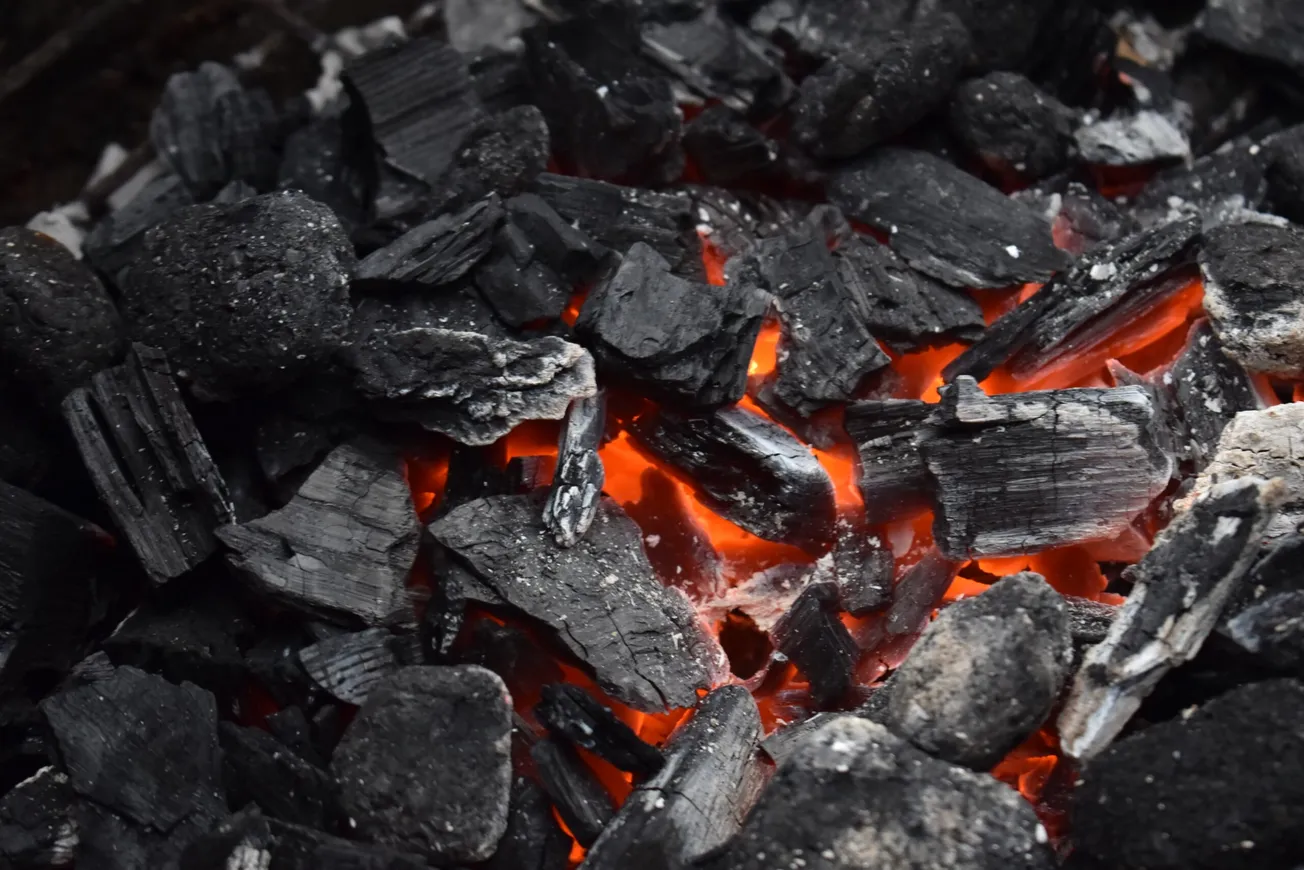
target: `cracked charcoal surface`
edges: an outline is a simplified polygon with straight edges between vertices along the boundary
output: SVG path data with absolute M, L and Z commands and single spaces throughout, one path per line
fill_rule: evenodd
M 527 495 L 485 498 L 462 505 L 430 524 L 431 534 L 473 572 L 479 587 L 467 590 L 466 595 L 487 604 L 504 604 L 542 623 L 575 655 L 593 671 L 601 688 L 614 698 L 646 712 L 694 705 L 697 689 L 707 687 L 721 654 L 714 641 L 704 633 L 690 604 L 678 591 L 660 585 L 642 549 L 642 532 L 612 500 L 603 498 L 593 527 L 572 549 L 559 548 L 540 520 L 538 500 Z
M 934 410 L 933 406 L 920 400 L 888 399 L 851 402 L 845 410 L 845 428 L 857 446 L 859 461 L 858 483 L 865 506 L 867 520 L 873 523 L 889 522 L 898 517 L 929 506 L 931 481 L 922 455 L 917 444 L 917 437 L 925 421 Z
M 505 214 L 497 195 L 491 195 L 456 213 L 447 213 L 414 228 L 386 246 L 375 251 L 358 263 L 355 278 L 359 282 L 384 281 L 436 286 L 450 283 L 467 274 L 490 250 L 495 229 Z
M 1044 92 L 1022 75 L 1012 72 L 995 72 L 963 83 L 952 92 L 948 115 L 950 128 L 970 152 L 978 157 L 989 169 L 1002 175 L 1035 179 L 1050 175 L 1067 166 L 1076 114 L 1054 97 Z
M 349 315 L 348 283 L 354 267 L 354 255 L 337 217 L 326 207 L 298 193 L 275 193 L 227 206 L 207 205 L 189 207 L 145 234 L 140 254 L 120 277 L 125 316 L 135 339 L 165 352 L 198 397 L 225 400 L 239 395 L 275 390 L 320 367 L 345 339 Z
M 564 280 L 573 284 L 594 280 L 606 267 L 612 253 L 585 230 L 576 225 L 579 220 L 563 217 L 549 201 L 534 193 L 524 193 L 507 200 L 506 205 L 511 222 L 521 230 L 533 246 L 538 259 Z
M 592 524 L 596 516 L 606 473 L 598 453 L 604 435 L 606 419 L 606 395 L 600 393 L 593 397 L 574 400 L 566 416 L 559 445 L 557 466 L 543 511 L 543 521 L 561 546 L 573 546 Z
M 512 703 L 502 679 L 478 666 L 442 667 L 407 667 L 392 675 L 373 690 L 344 735 L 334 754 L 333 769 L 341 785 L 341 802 L 359 838 L 382 845 L 415 851 L 442 865 L 488 859 L 506 828 L 511 780 L 510 741 Z

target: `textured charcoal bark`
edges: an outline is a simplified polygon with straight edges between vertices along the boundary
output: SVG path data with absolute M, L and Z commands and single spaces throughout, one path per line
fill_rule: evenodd
M 886 687 L 887 698 L 882 723 L 894 732 L 939 759 L 980 771 L 988 771 L 1046 720 L 1066 679 L 1071 658 L 1069 619 L 1063 599 L 1039 575 L 1027 573 L 1005 577 L 980 595 L 951 604 L 932 622 Z
M 777 650 L 789 659 L 808 681 L 811 703 L 818 708 L 827 707 L 837 702 L 850 688 L 860 651 L 846 626 L 839 619 L 837 588 L 832 583 L 816 582 L 805 587 L 784 616 L 773 628 L 772 634 Z
M 234 510 L 223 480 L 181 396 L 167 359 L 155 349 L 136 344 L 124 365 L 95 374 L 89 387 L 76 389 L 63 402 L 63 414 L 95 488 L 154 584 L 163 584 L 196 567 L 217 549 L 216 527 L 234 520 Z
M 592 397 L 573 400 L 565 419 L 559 444 L 557 468 L 543 511 L 543 521 L 560 546 L 573 546 L 588 530 L 596 516 L 606 474 L 597 450 L 602 444 L 606 421 L 606 398 L 603 392 Z
M 341 803 L 362 840 L 417 852 L 442 865 L 488 859 L 506 828 L 511 777 L 510 756 L 511 700 L 501 679 L 481 667 L 408 667 L 388 678 L 371 693 L 336 749 L 332 767 L 341 785 Z
M 952 92 L 948 115 L 950 129 L 966 148 L 994 172 L 1005 177 L 1040 179 L 1061 170 L 1067 165 L 1073 143 L 1072 134 L 1077 114 L 1017 72 L 995 72 L 963 83 Z
M 380 281 L 417 284 L 432 287 L 454 282 L 468 273 L 491 250 L 495 231 L 505 214 L 497 194 L 491 194 L 485 198 L 456 213 L 447 213 L 414 228 L 386 246 L 375 251 L 358 263 L 355 278 L 358 282 Z
M 1197 867 L 1213 870 L 1250 870 L 1267 866 L 1292 866 L 1304 859 L 1304 850 L 1297 833 L 1304 820 L 1304 686 L 1292 679 L 1259 682 L 1232 690 L 1201 707 L 1118 741 L 1086 765 L 1072 803 L 1070 820 L 1077 849 L 1100 860 L 1103 866 L 1160 870 Z
M 703 630 L 686 598 L 676 591 L 660 586 L 643 551 L 640 531 L 612 500 L 604 499 L 590 532 L 571 548 L 559 548 L 540 520 L 538 500 L 529 496 L 501 496 L 464 504 L 430 525 L 432 535 L 473 572 L 478 587 L 465 590 L 464 595 L 485 603 L 507 605 L 542 623 L 595 674 L 600 686 L 612 697 L 638 709 L 652 712 L 695 704 L 696 690 L 707 686 L 722 654 Z
M 537 786 L 524 776 L 513 781 L 507 828 L 492 857 L 483 865 L 486 870 L 567 870 L 572 843 L 571 837 L 563 830 L 555 818 L 547 798 Z
M 661 752 L 643 740 L 608 708 L 595 699 L 585 690 L 577 686 L 557 683 L 543 686 L 541 699 L 534 709 L 534 714 L 553 736 L 561 738 L 602 758 L 618 768 L 644 778 L 658 772 L 664 761 Z
M 1198 472 L 1213 458 L 1223 429 L 1241 412 L 1263 410 L 1263 401 L 1245 368 L 1227 355 L 1208 321 L 1201 321 L 1192 327 L 1183 350 L 1160 381 L 1172 396 L 1181 427 L 1177 438 L 1183 458 L 1190 460 Z
M 415 655 L 407 654 L 405 639 L 394 635 L 385 628 L 370 628 L 359 632 L 339 634 L 302 648 L 298 654 L 302 666 L 314 683 L 340 701 L 359 706 L 365 703 L 372 689 L 404 665 L 414 663 Z
M 114 304 L 94 273 L 57 242 L 30 229 L 11 227 L 0 230 L 0 363 L 5 381 L 20 388 L 45 407 L 54 409 L 71 389 L 87 384 L 94 373 L 119 361 L 125 349 L 122 324 Z
M 125 316 L 136 339 L 166 352 L 199 398 L 226 399 L 248 393 L 273 391 L 320 367 L 344 341 L 349 316 L 348 283 L 354 268 L 354 254 L 340 223 L 328 208 L 296 192 L 282 192 L 224 206 L 208 205 L 189 207 L 145 234 L 139 255 L 119 277 Z
M 750 870 L 793 866 L 798 858 L 808 868 L 894 867 L 904 870 L 944 867 L 989 868 L 1050 868 L 1054 863 L 1049 850 L 1035 833 L 1039 826 L 1031 807 L 1015 792 L 990 777 L 934 760 L 877 724 L 854 717 L 838 717 L 812 733 L 803 736 L 780 767 L 718 865 L 727 870 Z
M 685 151 L 705 180 L 713 184 L 727 185 L 745 180 L 762 178 L 775 168 L 779 160 L 780 148 L 778 143 L 747 122 L 743 117 L 724 105 L 715 105 L 707 108 L 686 125 L 684 136 Z
M 714 287 L 673 275 L 666 260 L 651 247 L 640 242 L 631 248 L 616 272 L 588 295 L 574 328 L 590 346 L 601 365 L 619 378 L 635 382 L 663 397 L 703 407 L 738 401 L 744 394 L 750 356 L 770 301 L 757 289 L 735 281 L 724 287 Z
M 888 522 L 924 509 L 931 505 L 931 480 L 916 439 L 934 407 L 920 400 L 887 399 L 858 401 L 848 405 L 845 414 L 845 428 L 857 447 L 859 462 L 858 484 L 864 502 L 867 520 L 872 523 Z
M 1087 163 L 1108 166 L 1137 166 L 1156 162 L 1189 159 L 1191 155 L 1191 146 L 1184 131 L 1176 120 L 1165 113 L 1150 108 L 1134 112 L 1118 114 L 1082 125 L 1074 132 L 1074 139 L 1081 159 Z
M 252 802 L 272 818 L 325 830 L 338 816 L 335 779 L 324 770 L 307 762 L 266 731 L 223 722 L 219 727 L 219 740 L 222 747 L 222 778 L 230 805 L 244 807 Z
M 1250 478 L 1215 485 L 1181 513 L 1160 534 L 1150 552 L 1130 572 L 1135 585 L 1105 641 L 1088 651 L 1057 722 L 1063 748 L 1073 758 L 1089 759 L 1105 749 L 1164 675 L 1172 668 L 1193 658 L 1218 620 L 1224 606 L 1253 563 L 1262 538 L 1284 496 L 1282 484 Z
M 1195 278 L 1194 261 L 1201 239 L 1199 222 L 1189 218 L 1152 230 L 1144 230 L 1084 254 L 1068 269 L 1053 278 L 1036 293 L 991 325 L 978 341 L 945 367 L 942 375 L 949 380 L 964 374 L 983 379 L 1007 361 L 1014 375 L 1026 378 L 1068 357 L 1093 348 L 1113 332 Z
M 416 556 L 419 528 L 400 460 L 386 449 L 373 444 L 358 443 L 335 448 L 314 472 L 287 506 L 260 519 L 241 525 L 227 525 L 218 531 L 219 538 L 231 551 L 229 562 L 257 588 L 299 609 L 377 624 L 399 619 L 411 608 L 404 584 Z
M 1304 377 L 1304 331 L 1299 324 L 1304 315 L 1304 231 L 1292 226 L 1246 225 L 1220 227 L 1209 232 L 1199 261 L 1205 284 L 1205 305 L 1212 325 L 1226 353 L 1250 370 L 1290 379 Z
M 758 750 L 763 733 L 756 704 L 747 691 L 738 685 L 718 688 L 703 699 L 691 719 L 677 730 L 666 747 L 666 764 L 659 774 L 636 788 L 589 851 L 582 866 L 587 870 L 614 870 L 632 866 L 667 867 L 689 866 L 692 862 L 725 844 L 740 828 L 745 817 L 759 795 L 767 774 Z
M 834 173 L 828 187 L 829 199 L 851 217 L 889 234 L 889 245 L 913 267 L 946 283 L 962 287 L 993 288 L 1046 279 L 1067 264 L 1067 257 L 1053 246 L 1049 224 L 1041 216 L 978 179 L 926 152 L 884 147 Z
M 441 328 L 419 327 L 390 331 L 374 330 L 351 349 L 351 359 L 356 372 L 355 386 L 382 417 L 416 421 L 428 429 L 473 446 L 489 445 L 525 419 L 562 419 L 572 399 L 590 397 L 597 391 L 592 356 L 580 346 L 551 335 L 520 341 L 473 332 Z
M 16 870 L 27 868 L 68 866 L 72 862 L 78 839 L 72 812 L 74 797 L 67 775 L 48 765 L 16 785 L 0 801 L 0 860 Z
M 725 518 L 760 537 L 821 551 L 831 548 L 837 509 L 830 476 L 808 447 L 782 427 L 743 407 L 731 406 L 705 414 L 685 415 L 665 409 L 643 414 L 631 423 L 630 433 L 650 452 L 688 475 L 707 504 Z
M 1075 596 L 1063 596 L 1068 616 L 1070 633 L 1076 647 L 1094 646 L 1105 639 L 1109 630 L 1119 613 L 1119 607 Z
M 951 557 L 1022 554 L 1074 542 L 1108 539 L 1118 534 L 1166 488 L 1175 465 L 1154 394 L 1146 387 L 1086 388 L 986 396 L 971 378 L 963 377 L 942 389 L 942 401 L 919 437 L 919 448 L 933 480 L 937 508 L 933 534 L 942 552 Z
M 553 740 L 543 739 L 534 744 L 530 753 L 541 783 L 557 812 L 576 841 L 585 849 L 593 844 L 613 817 L 615 810 L 611 797 L 591 769 L 570 745 Z
M 1210 0 L 1208 11 L 1201 19 L 1200 29 L 1204 36 L 1214 42 L 1253 58 L 1267 61 L 1284 66 L 1297 75 L 1304 75 L 1304 10 L 1290 0 Z

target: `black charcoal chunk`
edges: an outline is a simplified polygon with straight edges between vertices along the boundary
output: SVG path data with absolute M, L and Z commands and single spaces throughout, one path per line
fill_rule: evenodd
M 1304 9 L 1292 0 L 1210 0 L 1207 10 L 1200 23 L 1200 31 L 1211 41 L 1251 57 L 1281 65 L 1299 76 L 1304 76 Z
M 770 299 L 757 289 L 737 281 L 720 288 L 672 275 L 668 262 L 650 246 L 639 243 L 630 248 L 619 269 L 590 293 L 575 325 L 577 333 L 590 344 L 600 364 L 619 377 L 652 389 L 658 396 L 705 407 L 738 401 L 745 391 L 749 360 Z
M 572 287 L 542 260 L 533 240 L 512 221 L 500 228 L 495 236 L 490 253 L 475 273 L 474 284 L 501 320 L 514 327 L 524 327 L 537 321 L 555 321 L 562 315 L 572 294 Z
M 996 72 L 964 82 L 952 93 L 949 109 L 950 129 L 963 145 L 992 171 L 1005 178 L 1040 179 L 1059 171 L 1067 165 L 1073 143 L 1073 131 L 1077 118 L 1073 111 L 1020 74 L 1013 72 Z
M 167 359 L 157 350 L 136 344 L 124 365 L 95 374 L 90 386 L 73 391 L 63 402 L 63 414 L 96 489 L 153 582 L 163 584 L 197 566 L 217 549 L 216 527 L 234 520 L 234 510 L 223 480 L 181 396 Z
M 1130 572 L 1135 585 L 1105 640 L 1087 652 L 1057 723 L 1064 751 L 1074 758 L 1089 759 L 1106 748 L 1165 674 L 1194 657 L 1251 565 L 1266 531 L 1285 495 L 1281 482 L 1249 478 L 1215 484 L 1184 510 L 1159 535 L 1149 553 Z
M 725 844 L 738 830 L 762 789 L 767 774 L 758 750 L 763 731 L 755 701 L 742 686 L 725 686 L 704 697 L 691 719 L 677 730 L 665 748 L 667 761 L 660 773 L 634 790 L 585 857 L 588 870 L 619 870 L 630 867 L 684 867 Z
M 150 181 L 126 203 L 100 220 L 87 236 L 83 244 L 83 253 L 87 262 L 101 272 L 109 276 L 115 276 L 139 255 L 140 243 L 146 231 L 166 220 L 186 206 L 194 205 L 196 201 L 176 174 L 167 173 Z
M 1150 109 L 1144 109 L 1134 112 L 1121 113 L 1084 124 L 1075 131 L 1074 138 L 1081 159 L 1088 163 L 1107 166 L 1134 166 L 1163 161 L 1187 159 L 1191 156 L 1191 146 L 1181 124 L 1168 113 Z
M 1304 125 L 1298 125 L 1271 137 L 1264 146 L 1267 153 L 1264 174 L 1267 190 L 1267 199 L 1272 211 L 1297 223 L 1304 222 Z
M 750 179 L 760 178 L 775 167 L 779 159 L 780 145 L 723 104 L 707 108 L 686 125 L 684 136 L 684 148 L 705 181 L 714 184 L 727 185 Z
M 72 812 L 74 797 L 67 775 L 48 765 L 15 786 L 0 801 L 0 860 L 15 870 L 42 867 L 61 867 L 71 865 L 78 839 Z
M 908 26 L 877 32 L 853 49 L 839 53 L 802 82 L 794 108 L 793 135 L 796 142 L 818 158 L 850 158 L 906 131 L 944 102 L 965 69 L 970 36 L 954 15 L 941 14 L 926 16 Z
M 222 751 L 223 782 L 230 804 L 243 807 L 252 802 L 270 816 L 288 822 L 324 829 L 333 822 L 338 812 L 336 804 L 336 783 L 330 774 L 304 760 L 266 731 L 223 722 L 218 729 Z
M 943 596 L 959 570 L 960 563 L 947 558 L 935 547 L 930 547 L 916 563 L 904 572 L 893 591 L 893 601 L 887 613 L 885 628 L 886 634 L 893 638 L 902 637 L 920 633 L 927 625 L 934 609 L 941 605 Z
M 351 63 L 345 72 L 345 81 L 354 99 L 365 109 L 373 137 L 389 164 L 409 175 L 433 184 L 449 168 L 463 139 L 479 118 L 479 103 L 462 55 L 452 47 L 427 38 L 418 38 L 401 44 L 371 52 Z
M 1270 594 L 1246 607 L 1226 623 L 1225 633 L 1240 647 L 1274 669 L 1304 676 L 1304 588 Z
M 421 853 L 439 865 L 488 859 L 506 828 L 511 777 L 510 758 L 511 700 L 502 681 L 493 673 L 476 666 L 444 667 L 419 666 L 402 669 L 374 688 L 334 752 L 333 768 L 341 786 L 341 802 L 359 839 Z
M 837 587 L 838 602 L 841 609 L 855 616 L 864 616 L 880 609 L 891 602 L 894 576 L 894 562 L 892 553 L 875 537 L 854 532 L 842 534 L 832 554 L 834 581 Z
M 507 605 L 540 622 L 594 673 L 602 689 L 615 699 L 649 712 L 695 704 L 697 689 L 707 687 L 721 654 L 714 641 L 706 636 L 685 596 L 661 585 L 644 555 L 641 532 L 611 499 L 603 499 L 591 530 L 571 548 L 560 548 L 540 520 L 540 502 L 530 496 L 501 496 L 474 501 L 453 510 L 429 526 L 434 538 L 472 571 L 477 585 L 463 594 L 484 603 Z
M 833 486 L 828 474 L 808 447 L 785 429 L 754 412 L 733 405 L 705 414 L 687 415 L 666 409 L 641 415 L 631 424 L 631 434 L 650 452 L 689 475 L 707 504 L 722 516 L 757 536 L 821 551 L 829 549 L 833 539 L 836 508 Z
M 280 870 L 428 870 L 429 864 L 424 856 L 342 839 L 311 828 L 264 817 L 255 807 L 249 807 L 212 830 L 191 841 L 182 854 L 181 866 L 192 870 L 260 870 L 265 867 Z
M 718 100 L 722 106 L 760 118 L 769 117 L 789 102 L 793 94 L 793 85 L 783 71 L 783 56 L 776 48 L 736 25 L 728 15 L 717 14 L 713 6 L 689 0 L 691 5 L 706 6 L 700 13 L 694 9 L 691 16 L 675 16 L 677 20 L 645 22 L 641 30 L 643 52 L 676 77 L 687 90 L 707 100 Z
M 1049 223 L 1041 216 L 973 176 L 931 154 L 897 148 L 883 148 L 835 173 L 828 188 L 830 200 L 850 216 L 889 234 L 889 245 L 916 269 L 954 286 L 982 288 L 1004 287 L 1030 281 L 1043 281 L 1067 264 L 1067 257 L 1053 245 Z
M 548 800 L 541 790 L 527 778 L 519 777 L 513 782 L 507 827 L 492 857 L 483 865 L 485 870 L 567 870 L 572 843 L 571 837 L 563 830 L 555 818 Z
M 238 697 L 246 690 L 249 673 L 240 647 L 247 642 L 252 626 L 234 603 L 229 590 L 201 589 L 178 602 L 157 600 L 146 601 L 118 625 L 102 645 L 115 664 L 133 666 L 162 676 L 175 683 L 189 681 L 213 692 L 220 698 Z
M 287 136 L 277 173 L 279 186 L 284 189 L 301 190 L 313 199 L 330 207 L 345 229 L 350 232 L 368 221 L 375 182 L 370 140 L 357 129 L 361 126 L 354 112 L 346 112 L 341 116 L 325 116 L 305 126 Z
M 839 618 L 837 589 L 833 584 L 816 582 L 809 585 L 799 594 L 790 609 L 774 627 L 772 634 L 777 650 L 793 663 L 808 682 L 811 701 L 817 708 L 829 707 L 842 697 L 850 687 L 860 652 L 849 631 Z
M 662 752 L 644 741 L 621 719 L 581 687 L 559 683 L 543 686 L 541 699 L 534 709 L 534 714 L 554 737 L 561 738 L 602 758 L 617 768 L 634 774 L 641 779 L 656 773 L 663 764 Z
M 453 157 L 451 166 L 436 185 L 436 194 L 448 197 L 455 203 L 471 202 L 493 193 L 506 197 L 523 193 L 546 168 L 550 152 L 550 140 L 548 127 L 537 106 L 528 105 L 515 107 L 485 117 L 469 130 Z
M 416 654 L 407 654 L 405 640 L 382 628 L 370 628 L 359 632 L 345 633 L 326 638 L 299 650 L 298 656 L 303 668 L 314 683 L 339 701 L 359 706 L 364 703 L 373 688 L 404 665 L 413 663 Z
M 1225 352 L 1248 369 L 1288 379 L 1304 378 L 1304 328 L 1300 327 L 1304 312 L 1304 230 L 1292 226 L 1247 224 L 1220 227 L 1209 232 L 1200 259 L 1205 289 L 1204 305 Z
M 799 739 L 717 865 L 728 870 L 755 870 L 806 865 L 827 870 L 878 867 L 923 870 L 944 867 L 1004 870 L 1023 868 L 1042 870 L 1055 865 L 1030 805 L 1016 792 L 987 775 L 952 766 L 927 755 L 875 723 L 850 716 L 839 717 Z
M 941 390 L 942 400 L 917 442 L 934 484 L 937 506 L 933 535 L 942 552 L 951 557 L 1023 554 L 1075 542 L 1108 539 L 1120 534 L 1166 488 L 1175 464 L 1155 395 L 1147 387 L 1083 388 L 986 396 L 972 378 L 962 377 Z
M 791 0 L 767 0 L 755 12 L 750 21 L 751 28 L 786 50 L 794 51 L 805 60 L 821 60 L 846 49 L 856 49 L 876 33 L 908 23 L 915 4 L 908 0 Z
M 1057 4 L 1050 0 L 1033 0 L 1013 6 L 1001 0 L 942 0 L 936 5 L 955 14 L 961 21 L 972 36 L 971 64 L 979 70 L 1018 69 L 1028 61 L 1047 25 L 1056 16 L 1056 8 L 1070 4 Z M 1060 45 L 1059 56 L 1063 56 L 1064 46 Z
M 189 208 L 145 234 L 140 255 L 120 277 L 126 316 L 135 338 L 167 353 L 199 398 L 224 399 L 247 393 L 272 391 L 318 368 L 344 341 L 349 316 L 348 285 L 354 266 L 354 255 L 339 221 L 328 208 L 298 193 L 273 193 L 232 205 L 206 205 Z
M 988 771 L 1042 724 L 1051 711 L 1067 676 L 1072 653 L 1068 615 L 1062 597 L 1037 574 L 1025 573 L 1004 578 L 979 595 L 950 605 L 931 623 L 883 691 L 888 694 L 881 722 L 896 734 L 939 759 L 980 771 Z
M 1067 612 L 1070 632 L 1075 647 L 1083 647 L 1092 646 L 1104 640 L 1119 611 L 1118 607 L 1089 599 L 1067 595 L 1063 597 Z
M 298 756 L 309 763 L 324 769 L 328 766 L 325 758 L 318 748 L 313 730 L 313 726 L 301 706 L 293 705 L 276 711 L 265 717 L 264 721 L 269 733 Z
M 1044 214 L 1052 223 L 1056 244 L 1075 257 L 1135 231 L 1140 227 L 1133 218 L 1094 189 L 1061 174 L 1048 179 L 1039 186 L 1016 192 L 1012 196 Z
M 536 194 L 526 193 L 509 199 L 506 204 L 511 223 L 519 228 L 534 248 L 536 258 L 568 283 L 573 284 L 594 280 L 606 266 L 610 257 L 610 251 L 590 236 L 588 231 L 579 227 L 577 218 L 566 219 L 547 201 Z
M 543 512 L 543 521 L 561 546 L 572 546 L 588 530 L 596 516 L 606 473 L 598 453 L 604 435 L 606 419 L 606 395 L 600 393 L 592 397 L 573 400 L 564 422 L 558 449 L 558 464 Z
M 310 476 L 287 506 L 255 521 L 221 528 L 217 535 L 231 551 L 229 562 L 257 588 L 297 608 L 379 624 L 399 618 L 410 609 L 405 583 L 416 556 L 419 528 L 401 460 L 387 449 L 367 442 L 336 447 Z
M 55 408 L 69 391 L 88 382 L 94 373 L 119 361 L 125 349 L 122 324 L 115 305 L 93 272 L 75 259 L 68 249 L 49 237 L 25 228 L 11 227 L 0 230 L 0 363 L 5 381 L 24 390 L 44 407 Z
M 453 328 L 418 327 L 387 332 L 376 330 L 351 349 L 357 389 L 373 404 L 378 414 L 391 419 L 411 420 L 465 444 L 480 446 L 492 443 L 525 419 L 562 419 L 571 401 L 596 394 L 593 359 L 585 348 L 551 335 L 519 341 Z
M 1222 431 L 1240 411 L 1262 410 L 1263 403 L 1246 369 L 1227 354 L 1207 321 L 1200 321 L 1190 331 L 1184 349 L 1161 380 L 1163 385 L 1175 398 L 1174 406 L 1181 421 L 1179 444 L 1183 457 L 1191 461 L 1198 472 L 1213 458 Z
M 497 195 L 491 195 L 457 213 L 449 213 L 417 226 L 386 246 L 375 251 L 359 262 L 355 277 L 358 282 L 381 281 L 415 284 L 433 287 L 453 282 L 465 275 L 488 253 L 493 243 L 495 230 L 505 214 Z
M 566 826 L 579 844 L 584 847 L 591 846 L 613 817 L 615 810 L 612 799 L 596 776 L 570 745 L 553 740 L 544 739 L 537 742 L 531 749 L 531 755 L 541 783 Z
M 935 407 L 920 400 L 887 399 L 858 401 L 848 405 L 845 414 L 845 428 L 857 446 L 859 461 L 858 484 L 863 498 L 867 519 L 872 523 L 888 522 L 927 508 L 931 503 L 931 481 L 922 455 L 917 446 L 917 435 Z
M 1267 194 L 1264 167 L 1267 156 L 1261 146 L 1244 136 L 1226 144 L 1213 153 L 1202 156 L 1188 165 L 1180 164 L 1155 175 L 1136 197 L 1132 212 L 1143 226 L 1155 228 L 1189 217 L 1199 217 L 1206 228 L 1228 223 L 1238 223 L 1256 216 L 1252 213 L 1263 204 Z
M 1297 833 L 1304 821 L 1304 741 L 1300 737 L 1300 723 L 1304 718 L 1304 685 L 1282 678 L 1236 688 L 1199 708 L 1120 740 L 1086 765 L 1074 795 L 1070 818 L 1076 849 L 1101 861 L 1103 866 L 1165 870 L 1192 867 L 1244 870 L 1273 866 L 1294 866 L 1304 859 L 1304 847 Z

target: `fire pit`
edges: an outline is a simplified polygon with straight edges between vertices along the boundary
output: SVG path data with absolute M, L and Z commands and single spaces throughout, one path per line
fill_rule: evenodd
M 321 80 L 286 103 L 249 82 L 257 56 L 173 75 L 152 114 L 149 139 L 82 200 L 0 232 L 0 862 L 19 868 L 702 868 L 1291 868 L 1304 861 L 1304 447 L 1304 189 L 1304 7 L 1290 0 L 1131 3 L 865 0 L 451 0 L 418 16 L 327 36 L 292 4 L 263 3 L 322 58 Z

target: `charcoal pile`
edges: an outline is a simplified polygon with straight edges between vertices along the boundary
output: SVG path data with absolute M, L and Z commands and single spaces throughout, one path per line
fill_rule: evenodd
M 82 199 L 0 232 L 0 867 L 466 870 L 1287 869 L 1304 865 L 1304 223 L 1304 16 L 1296 0 L 936 0 L 447 0 L 406 18 L 343 22 L 343 4 L 253 3 L 279 29 L 264 45 L 172 76 L 128 159 L 112 148 Z

